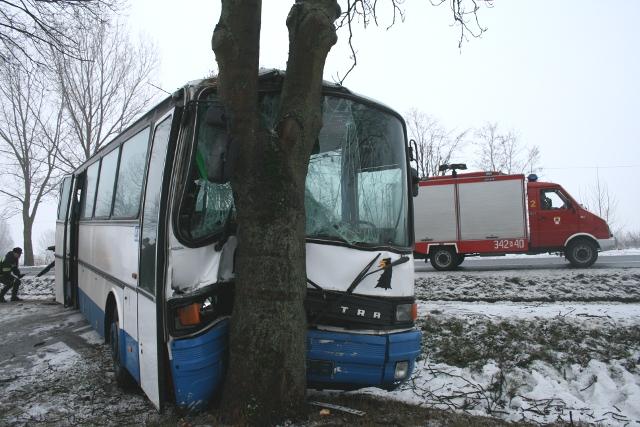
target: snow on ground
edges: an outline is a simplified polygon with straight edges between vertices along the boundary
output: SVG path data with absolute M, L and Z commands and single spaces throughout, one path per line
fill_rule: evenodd
M 467 261 L 472 261 L 476 259 L 490 259 L 519 258 L 523 259 L 532 257 L 539 258 L 554 257 L 556 258 L 560 255 L 553 253 L 542 253 L 540 254 L 531 255 L 523 254 L 508 254 L 501 256 L 479 257 L 469 257 Z M 626 249 L 618 249 L 601 252 L 600 251 L 600 255 L 613 256 L 640 255 L 640 248 L 628 248 Z
M 640 302 L 640 268 L 617 268 L 615 269 L 584 269 L 528 270 L 480 271 L 423 272 L 417 273 L 416 286 L 416 297 L 421 300 L 476 301 L 486 301 L 490 302 L 503 301 L 601 301 Z
M 355 392 L 371 394 L 424 406 L 498 417 L 514 421 L 525 420 L 540 423 L 581 421 L 589 424 L 619 426 L 640 424 L 640 268 L 617 269 L 574 269 L 430 272 L 417 273 L 416 290 L 419 306 L 418 326 L 423 332 L 423 351 L 411 380 L 392 393 L 371 388 Z M 101 338 L 85 325 L 72 329 L 92 349 L 89 355 L 79 353 L 61 343 L 45 343 L 34 358 L 31 369 L 12 371 L 10 361 L 0 363 L 0 387 L 11 387 L 11 395 L 27 399 L 24 405 L 4 405 L 8 415 L 3 420 L 18 424 L 44 421 L 55 424 L 107 423 L 120 418 L 130 422 L 157 422 L 161 420 L 141 393 L 122 393 L 115 385 L 112 372 L 104 376 L 103 371 L 110 368 L 109 353 Z M 42 280 L 25 277 L 20 295 L 26 299 L 53 299 L 53 277 L 48 275 Z M 26 305 L 4 307 L 3 318 L 17 320 L 29 315 L 32 308 Z M 41 325 L 35 333 L 47 333 L 51 325 Z
M 392 393 L 368 388 L 365 392 L 398 399 L 419 405 L 494 416 L 513 421 L 525 420 L 540 423 L 582 421 L 593 425 L 640 425 L 640 269 L 536 270 L 425 272 L 417 273 L 416 290 L 419 306 L 418 326 L 423 330 L 423 353 L 411 380 Z

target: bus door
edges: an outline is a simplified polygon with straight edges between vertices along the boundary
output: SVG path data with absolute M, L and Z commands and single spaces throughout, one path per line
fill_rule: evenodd
M 66 296 L 69 305 L 79 309 L 78 290 L 78 240 L 79 228 L 80 206 L 81 194 L 84 181 L 84 174 L 74 177 L 71 189 L 71 195 L 69 207 L 66 240 L 66 247 L 67 257 L 65 269 L 67 275 L 65 283 L 68 283 L 68 293 Z
M 71 188 L 73 183 L 73 176 L 70 175 L 63 178 L 60 188 L 60 197 L 57 215 L 55 247 L 54 251 L 56 260 L 55 263 L 55 278 L 56 286 L 55 293 L 56 301 L 67 305 L 69 276 L 68 264 L 69 254 L 69 210 Z
M 164 361 L 162 344 L 164 335 L 162 322 L 164 274 L 164 228 L 166 209 L 161 209 L 165 202 L 162 189 L 165 172 L 165 161 L 171 128 L 172 115 L 168 115 L 155 128 L 149 161 L 141 227 L 139 234 L 140 250 L 138 293 L 137 305 L 140 372 L 140 386 L 159 410 L 162 402 L 163 361 Z

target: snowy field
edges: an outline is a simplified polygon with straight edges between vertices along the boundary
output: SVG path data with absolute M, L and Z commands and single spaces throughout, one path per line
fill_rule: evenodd
M 640 268 L 576 270 L 518 270 L 470 272 L 423 272 L 416 275 L 416 294 L 419 300 L 419 325 L 423 331 L 423 354 L 412 380 L 395 392 L 384 393 L 368 388 L 369 393 L 380 394 L 424 406 L 495 416 L 506 420 L 542 423 L 579 421 L 599 425 L 640 425 Z
M 550 423 L 558 421 L 617 426 L 640 425 L 640 268 L 591 269 L 561 269 L 437 272 L 417 272 L 416 293 L 419 304 L 418 326 L 423 330 L 423 352 L 411 380 L 393 393 L 370 388 L 352 393 L 372 394 L 387 399 L 395 399 L 422 406 L 497 417 L 505 420 Z M 73 330 L 81 346 L 66 345 L 62 342 L 43 342 L 26 366 L 14 366 L 11 360 L 0 360 L 0 424 L 109 424 L 121 419 L 131 423 L 160 423 L 181 418 L 171 410 L 160 416 L 139 391 L 122 392 L 115 386 L 108 351 L 101 338 L 84 323 L 79 314 L 70 315 L 60 308 L 59 319 L 84 325 Z M 26 300 L 53 300 L 52 276 L 36 279 L 26 276 L 20 294 Z M 3 324 L 26 321 L 37 306 L 27 304 L 3 306 Z M 33 333 L 57 334 L 57 316 L 50 323 L 36 327 Z M 9 335 L 7 346 L 22 338 Z

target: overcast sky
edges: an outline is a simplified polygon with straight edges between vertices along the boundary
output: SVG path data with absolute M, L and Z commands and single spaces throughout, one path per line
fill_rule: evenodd
M 489 29 L 480 39 L 471 39 L 458 49 L 459 30 L 452 26 L 451 11 L 446 7 L 433 8 L 428 0 L 409 0 L 405 2 L 406 19 L 387 30 L 391 14 L 381 13 L 381 26 L 358 31 L 355 40 L 359 64 L 344 83 L 350 89 L 383 102 L 401 113 L 414 107 L 436 117 L 449 129 L 464 129 L 495 121 L 503 131 L 514 130 L 524 146 L 539 145 L 542 155 L 542 179 L 559 183 L 579 200 L 594 186 L 598 175 L 619 202 L 614 227 L 640 231 L 640 191 L 637 184 L 640 173 L 640 26 L 640 2 L 624 0 L 609 2 L 592 0 L 534 1 L 495 1 L 493 8 L 482 8 L 479 13 L 481 24 Z M 131 31 L 154 41 L 162 59 L 155 83 L 169 92 L 190 81 L 202 77 L 217 69 L 210 45 L 212 31 L 219 18 L 219 1 L 201 1 L 135 0 L 128 13 Z M 288 50 L 285 20 L 292 1 L 264 0 L 261 42 L 261 66 L 285 69 Z M 331 81 L 336 74 L 344 74 L 350 65 L 345 33 L 339 33 L 340 43 L 330 51 L 324 78 Z M 53 227 L 53 222 L 41 215 L 37 222 L 35 235 Z M 455 160 L 473 164 L 472 151 Z

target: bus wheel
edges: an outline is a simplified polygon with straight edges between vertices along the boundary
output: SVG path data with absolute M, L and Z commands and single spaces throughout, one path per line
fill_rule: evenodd
M 566 249 L 566 256 L 573 267 L 580 268 L 586 268 L 594 264 L 598 257 L 598 252 L 596 244 L 589 240 L 585 239 L 578 239 L 569 243 Z
M 115 305 L 112 314 L 109 334 L 110 342 L 110 346 L 113 366 L 116 382 L 119 386 L 126 389 L 132 387 L 134 383 L 133 379 L 122 363 L 120 355 L 120 347 L 122 343 L 120 341 L 120 334 L 118 314 Z
M 463 254 L 456 254 L 455 257 L 455 266 L 457 267 L 462 264 L 465 258 L 465 255 Z
M 432 250 L 429 255 L 430 261 L 434 269 L 441 271 L 445 271 L 454 269 L 457 265 L 456 263 L 457 255 L 453 250 L 447 247 L 439 247 Z

